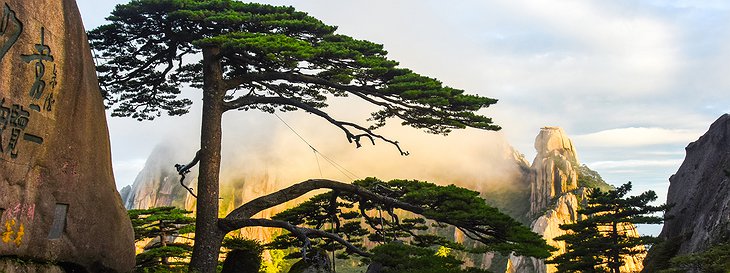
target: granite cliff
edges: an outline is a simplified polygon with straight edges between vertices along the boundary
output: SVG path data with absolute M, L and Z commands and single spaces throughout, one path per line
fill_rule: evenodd
M 697 140 L 689 144 L 686 148 L 686 157 L 677 172 L 669 178 L 670 184 L 666 203 L 674 206 L 665 214 L 665 222 L 659 237 L 665 239 L 666 243 L 661 246 L 661 256 L 658 250 L 651 250 L 645 272 L 654 272 L 666 265 L 668 259 L 674 256 L 701 252 L 715 244 L 730 241 L 730 115 L 724 114 L 712 124 L 707 132 Z

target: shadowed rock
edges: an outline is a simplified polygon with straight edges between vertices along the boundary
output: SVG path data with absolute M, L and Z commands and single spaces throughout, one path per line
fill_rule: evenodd
M 674 205 L 666 214 L 664 225 L 659 237 L 664 239 L 668 242 L 664 248 L 664 260 L 673 256 L 701 252 L 714 244 L 730 239 L 730 115 L 724 114 L 710 126 L 709 130 L 696 141 L 689 144 L 686 148 L 686 158 L 676 173 L 669 178 L 670 185 L 667 197 L 667 204 Z M 651 272 L 655 266 L 660 266 L 667 261 L 657 261 L 653 251 L 649 256 L 647 272 Z

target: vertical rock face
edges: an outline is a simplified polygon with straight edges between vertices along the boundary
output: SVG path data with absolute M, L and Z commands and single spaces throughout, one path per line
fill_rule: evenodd
M 579 204 L 579 199 L 585 201 L 588 195 L 586 190 L 580 189 L 577 194 L 571 193 L 565 193 L 558 198 L 553 207 L 546 210 L 545 214 L 540 216 L 532 223 L 531 227 L 532 231 L 543 236 L 550 245 L 559 249 L 554 254 L 561 254 L 566 252 L 566 246 L 564 242 L 560 241 L 555 241 L 552 239 L 566 233 L 559 226 L 563 224 L 573 223 L 583 218 L 577 211 L 582 204 Z M 510 256 L 509 269 L 505 272 L 512 273 L 533 272 L 540 273 L 557 272 L 555 265 L 550 264 L 546 264 L 541 260 L 533 258 L 520 257 Z
M 660 237 L 675 243 L 676 247 L 671 251 L 677 255 L 681 255 L 703 251 L 712 245 L 730 236 L 730 115 L 725 114 L 713 123 L 707 132 L 696 141 L 689 144 L 686 148 L 686 158 L 676 173 L 670 179 L 670 185 L 667 198 L 667 204 L 674 205 L 668 212 Z
M 132 186 L 123 188 L 121 192 L 123 203 L 127 209 L 146 209 L 155 207 L 170 206 L 175 206 L 181 208 L 190 209 L 193 207 L 190 203 L 194 201 L 186 189 L 180 185 L 180 177 L 175 169 L 174 164 L 186 161 L 185 155 L 177 150 L 171 145 L 162 144 L 155 147 L 151 154 L 148 158 L 143 169 L 138 174 Z M 195 182 L 197 168 L 193 168 L 191 173 L 187 174 L 184 183 L 190 187 L 194 187 L 194 185 L 188 185 Z
M 21 258 L 69 264 L 94 272 L 130 271 L 134 264 L 134 250 L 132 229 L 113 180 L 109 143 L 104 111 L 92 59 L 78 9 L 74 0 L 47 1 L 37 0 L 0 0 L 0 107 L 0 225 L 2 232 L 0 243 L 0 256 L 16 256 Z
M 578 158 L 572 142 L 567 136 L 561 127 L 543 127 L 535 140 L 535 147 L 537 154 L 532 164 L 530 178 L 531 192 L 530 201 L 531 205 L 530 212 L 531 216 L 536 216 L 544 210 L 554 198 L 577 188 L 577 180 L 578 176 L 575 169 L 578 165 Z

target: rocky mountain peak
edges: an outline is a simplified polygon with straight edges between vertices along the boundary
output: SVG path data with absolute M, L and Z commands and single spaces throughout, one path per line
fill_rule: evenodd
M 535 142 L 535 147 L 537 154 L 530 168 L 529 180 L 530 186 L 530 210 L 529 217 L 533 220 L 530 226 L 533 232 L 540 234 L 546 239 L 548 243 L 558 249 L 552 254 L 557 255 L 567 252 L 565 242 L 552 240 L 556 237 L 565 234 L 564 230 L 560 229 L 560 225 L 572 223 L 585 218 L 577 212 L 585 203 L 589 197 L 590 189 L 583 187 L 579 188 L 578 181 L 582 169 L 590 171 L 587 167 L 580 167 L 576 150 L 572 142 L 563 129 L 559 127 L 543 127 L 537 136 Z M 543 260 L 533 258 L 510 256 L 506 271 L 506 273 L 528 272 L 533 273 L 552 273 L 557 272 L 557 268 L 551 264 L 545 264 Z M 635 255 L 625 259 L 620 272 L 639 272 L 642 268 L 643 255 Z M 633 236 L 639 236 L 634 225 L 629 224 L 625 228 L 628 233 Z
M 576 169 L 579 165 L 577 153 L 572 142 L 562 128 L 558 127 L 543 127 L 537 136 L 535 142 L 535 147 L 537 154 L 532 164 L 530 177 L 531 193 L 531 204 L 530 215 L 537 215 L 541 213 L 552 199 L 577 188 L 577 183 L 578 175 Z
M 572 142 L 565 132 L 561 127 L 546 126 L 542 128 L 535 140 L 534 146 L 538 154 L 548 154 L 557 152 L 563 155 L 567 158 L 573 161 L 578 161 L 577 154 Z

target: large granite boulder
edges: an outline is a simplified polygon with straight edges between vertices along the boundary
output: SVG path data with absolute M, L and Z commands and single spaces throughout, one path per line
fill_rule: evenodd
M 665 222 L 659 237 L 666 240 L 666 244 L 660 248 L 661 254 L 656 251 L 650 252 L 647 272 L 654 272 L 655 268 L 661 268 L 671 256 L 690 254 L 703 251 L 713 245 L 730 240 L 730 115 L 724 114 L 710 126 L 709 130 L 696 141 L 689 144 L 686 148 L 686 158 L 676 173 L 669 178 L 670 184 L 666 203 L 674 206 L 665 214 Z
M 46 261 L 91 272 L 123 272 L 131 270 L 134 264 L 134 246 L 132 229 L 114 182 L 111 163 L 110 147 L 103 106 L 92 58 L 77 6 L 74 0 L 49 1 L 45 0 L 2 0 L 0 4 L 1 13 L 0 28 L 0 122 L 0 248 L 0 256 L 10 256 L 37 261 Z

